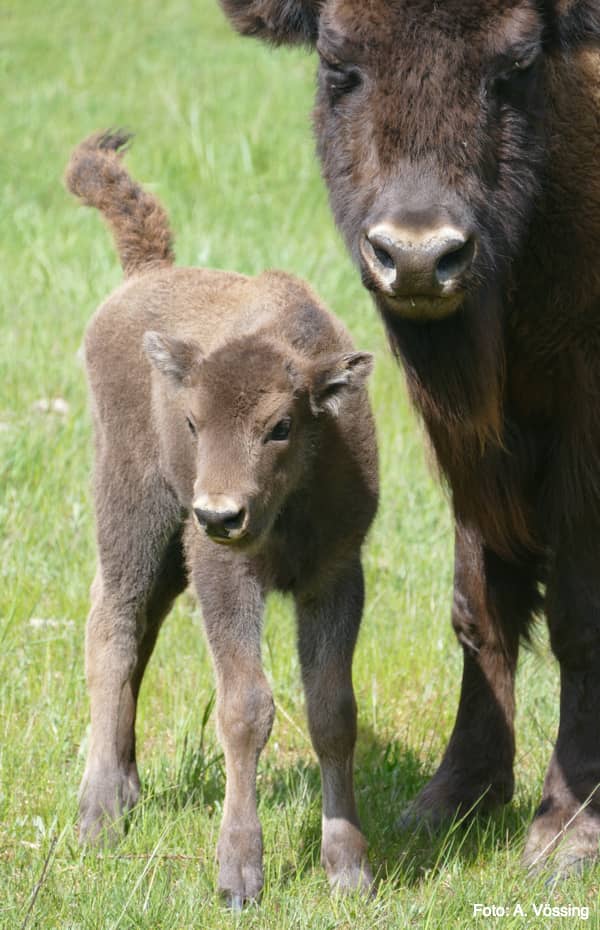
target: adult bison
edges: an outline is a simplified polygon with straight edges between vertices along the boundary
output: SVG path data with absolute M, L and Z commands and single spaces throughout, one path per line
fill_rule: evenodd
M 318 148 L 335 218 L 382 316 L 450 488 L 456 523 L 456 556 L 453 625 L 464 651 L 462 690 L 456 724 L 439 769 L 412 805 L 412 815 L 431 822 L 480 802 L 488 808 L 513 796 L 514 680 L 519 645 L 543 599 L 553 649 L 561 668 L 560 725 L 539 808 L 528 835 L 524 860 L 531 865 L 544 862 L 552 851 L 560 871 L 598 853 L 600 823 L 600 508 L 600 58 L 592 45 L 600 36 L 600 2 L 592 0 L 220 0 L 237 30 L 278 43 L 304 42 L 316 46 L 320 59 L 315 125 Z

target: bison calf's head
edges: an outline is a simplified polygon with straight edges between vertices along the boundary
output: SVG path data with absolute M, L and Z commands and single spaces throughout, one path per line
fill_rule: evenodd
M 372 368 L 372 356 L 359 352 L 323 357 L 311 363 L 285 355 L 275 344 L 256 337 L 230 342 L 205 357 L 198 344 L 149 331 L 144 338 L 145 352 L 159 373 L 155 402 L 159 408 L 164 392 L 168 392 L 169 422 L 163 425 L 172 434 L 166 448 L 176 451 L 182 461 L 179 467 L 194 472 L 191 505 L 200 529 L 214 542 L 226 545 L 261 546 L 290 496 L 307 484 L 314 455 L 324 431 L 331 429 L 345 393 L 362 384 Z M 173 422 L 173 399 L 179 422 Z

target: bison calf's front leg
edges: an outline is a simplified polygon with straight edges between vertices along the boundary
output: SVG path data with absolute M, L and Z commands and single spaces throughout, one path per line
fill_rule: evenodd
M 256 781 L 258 758 L 270 735 L 274 714 L 274 706 L 270 688 L 258 663 L 249 662 L 243 655 L 233 654 L 227 663 L 219 663 L 217 692 L 217 711 L 219 735 L 224 751 L 226 767 L 226 789 L 223 818 L 217 848 L 219 867 L 218 888 L 230 905 L 237 909 L 246 902 L 257 899 L 263 887 L 262 848 L 262 832 L 257 812 Z
M 224 751 L 226 771 L 226 787 L 223 818 L 217 848 L 217 857 L 219 865 L 218 888 L 228 905 L 235 909 L 259 897 L 263 886 L 262 851 L 262 833 L 257 811 L 256 782 L 258 758 L 270 735 L 274 716 L 274 704 L 270 688 L 262 670 L 260 643 L 263 599 L 257 587 L 241 571 L 239 577 L 232 576 L 225 563 L 204 565 L 195 578 L 202 606 L 206 631 L 214 662 L 217 684 L 217 722 L 219 738 Z
M 353 783 L 353 756 L 356 737 L 356 709 L 351 672 L 352 658 L 361 618 L 364 596 L 361 564 L 355 564 L 334 587 L 322 597 L 297 601 L 299 649 L 310 733 L 320 763 L 323 801 L 321 860 L 333 890 L 345 891 L 358 890 L 369 893 L 373 880 L 367 857 L 367 845 L 361 830 L 355 802 Z

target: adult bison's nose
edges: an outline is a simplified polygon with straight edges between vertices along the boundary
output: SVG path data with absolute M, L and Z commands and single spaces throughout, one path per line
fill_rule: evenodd
M 241 539 L 247 534 L 248 522 L 248 510 L 238 502 L 223 495 L 203 495 L 194 500 L 193 507 L 195 516 L 200 526 L 212 540 L 219 542 L 233 542 Z
M 477 250 L 476 237 L 471 231 L 452 224 L 422 227 L 409 225 L 405 226 L 380 222 L 364 230 L 360 247 L 363 278 L 368 287 L 388 298 L 389 309 L 401 315 L 417 319 L 440 318 L 454 312 L 462 302 L 465 283 Z

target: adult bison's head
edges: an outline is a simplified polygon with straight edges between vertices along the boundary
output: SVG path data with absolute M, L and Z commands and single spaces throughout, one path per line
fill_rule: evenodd
M 402 355 L 417 393 L 425 365 L 432 393 L 447 399 L 446 419 L 452 420 L 453 404 L 469 420 L 485 415 L 485 399 L 498 391 L 486 390 L 486 378 L 498 385 L 501 295 L 511 261 L 518 255 L 543 178 L 545 85 L 548 61 L 556 51 L 600 36 L 600 5 L 597 0 L 220 0 L 237 30 L 278 43 L 301 42 L 315 46 L 320 60 L 315 124 L 317 144 L 335 218 L 361 271 L 363 282 L 374 294 L 397 351 Z M 466 380 L 459 367 L 472 365 L 476 357 L 480 375 Z M 438 357 L 451 346 L 455 365 Z M 455 391 L 452 379 L 464 379 Z

